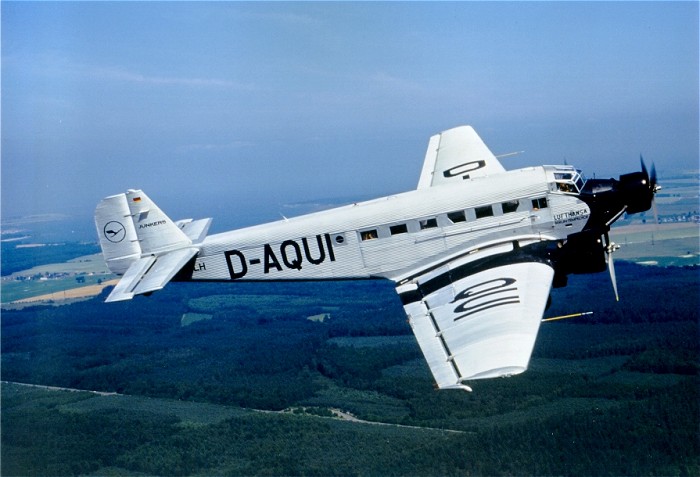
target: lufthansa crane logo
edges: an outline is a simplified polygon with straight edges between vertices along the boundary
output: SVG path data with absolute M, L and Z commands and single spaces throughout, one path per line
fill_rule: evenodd
M 125 227 L 120 223 L 116 221 L 109 221 L 104 227 L 103 231 L 105 238 L 111 242 L 115 243 L 119 243 L 124 239 L 126 234 Z

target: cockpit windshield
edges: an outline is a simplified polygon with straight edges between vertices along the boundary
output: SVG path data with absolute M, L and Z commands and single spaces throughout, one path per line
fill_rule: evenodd
M 563 192 L 576 194 L 580 193 L 584 186 L 586 181 L 585 176 L 580 172 L 582 171 L 576 169 L 571 166 L 558 166 L 553 171 L 553 178 L 556 185 L 556 190 Z

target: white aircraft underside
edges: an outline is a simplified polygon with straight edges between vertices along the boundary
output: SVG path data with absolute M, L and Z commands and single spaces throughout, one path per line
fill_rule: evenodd
M 470 126 L 462 126 L 431 137 L 417 190 L 276 222 L 207 236 L 211 219 L 173 222 L 139 189 L 106 198 L 97 207 L 95 220 L 104 256 L 111 271 L 123 276 L 106 301 L 130 300 L 135 295 L 157 291 L 173 279 L 197 281 L 387 279 L 395 282 L 412 328 L 439 387 L 469 389 L 465 381 L 517 374 L 526 370 L 555 275 L 588 272 L 574 259 L 579 249 L 603 253 L 609 225 L 631 206 L 619 201 L 620 192 L 600 206 L 608 183 L 589 181 L 594 189 L 584 190 L 586 180 L 572 166 L 543 166 L 506 171 Z M 592 207 L 606 211 L 597 213 L 604 225 L 591 223 Z M 623 183 L 612 179 L 621 191 Z

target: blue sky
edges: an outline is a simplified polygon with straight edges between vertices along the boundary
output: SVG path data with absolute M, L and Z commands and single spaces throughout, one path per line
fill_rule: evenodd
M 62 212 L 89 219 L 100 198 L 132 188 L 142 188 L 173 218 L 208 215 L 220 224 L 270 219 L 287 203 L 335 197 L 373 197 L 410 189 L 416 185 L 429 135 L 459 125 L 472 124 L 495 154 L 524 150 L 524 154 L 503 160 L 506 168 L 567 162 L 598 176 L 614 176 L 637 169 L 640 152 L 660 170 L 698 167 L 698 2 L 689 2 L 403 3 L 170 3 L 128 2 L 104 3 L 2 3 L 2 216 Z

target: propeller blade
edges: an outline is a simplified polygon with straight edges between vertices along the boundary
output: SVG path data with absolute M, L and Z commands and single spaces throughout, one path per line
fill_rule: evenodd
M 616 279 L 614 264 L 613 255 L 612 251 L 607 253 L 609 258 L 608 263 L 608 267 L 615 295 L 616 301 L 619 301 L 619 297 Z
M 655 166 L 656 165 L 652 162 L 649 180 L 650 181 L 649 185 L 652 193 L 652 199 L 651 203 L 654 216 L 655 224 L 659 224 L 659 219 L 658 210 L 655 199 L 655 195 L 661 188 L 657 183 L 657 176 Z
M 655 195 L 661 188 L 657 183 L 657 175 L 655 166 L 654 162 L 652 162 L 650 171 L 647 170 L 642 154 L 640 154 L 640 161 L 641 169 L 642 173 L 646 176 L 647 183 L 651 196 L 651 206 L 653 211 L 654 217 L 654 223 L 657 224 L 659 223 L 658 211 L 655 200 Z
M 612 284 L 615 295 L 616 301 L 619 301 L 619 297 L 613 258 L 613 253 L 616 249 L 616 245 L 611 242 L 607 233 L 604 233 L 602 237 L 605 247 L 606 261 Z

